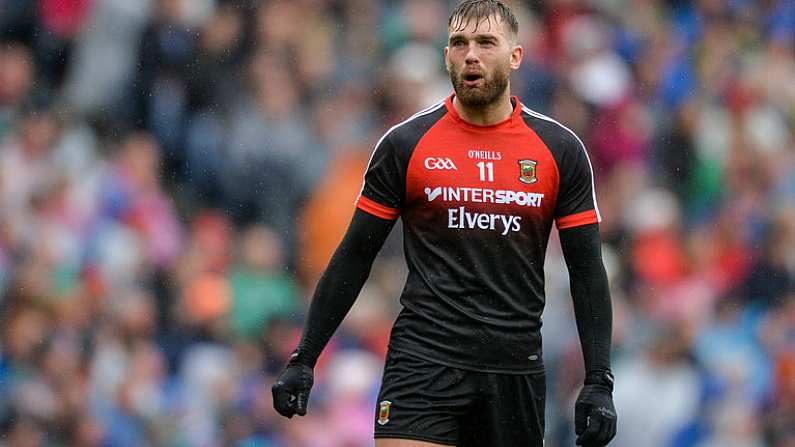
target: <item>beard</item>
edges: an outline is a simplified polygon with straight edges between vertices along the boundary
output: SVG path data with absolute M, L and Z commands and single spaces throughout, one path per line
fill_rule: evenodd
M 497 102 L 507 90 L 509 81 L 510 71 L 507 67 L 500 66 L 490 73 L 483 73 L 481 85 L 474 87 L 469 87 L 465 85 L 465 78 L 463 67 L 460 71 L 449 70 L 450 78 L 457 98 L 464 106 L 472 108 L 484 108 Z

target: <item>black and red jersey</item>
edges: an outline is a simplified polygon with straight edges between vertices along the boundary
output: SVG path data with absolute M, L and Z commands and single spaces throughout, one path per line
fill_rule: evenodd
M 541 369 L 541 316 L 545 302 L 543 265 L 552 222 L 562 229 L 601 221 L 594 194 L 592 170 L 584 145 L 573 132 L 553 119 L 527 109 L 513 96 L 514 111 L 508 119 L 492 126 L 477 126 L 461 120 L 454 107 L 451 96 L 390 129 L 377 143 L 366 172 L 364 185 L 357 201 L 357 208 L 384 219 L 402 218 L 408 278 L 401 296 L 402 310 L 392 330 L 390 346 L 446 365 L 489 372 L 527 373 Z

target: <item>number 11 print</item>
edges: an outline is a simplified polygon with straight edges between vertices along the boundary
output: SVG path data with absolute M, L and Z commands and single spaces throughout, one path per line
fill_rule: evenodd
M 485 181 L 494 182 L 493 169 L 493 162 L 481 162 L 476 163 L 480 171 L 480 180 Z

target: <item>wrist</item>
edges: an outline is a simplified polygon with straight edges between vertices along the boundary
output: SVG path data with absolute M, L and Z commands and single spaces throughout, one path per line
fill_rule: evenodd
M 598 370 L 587 372 L 584 382 L 585 385 L 596 385 L 604 387 L 608 389 L 612 393 L 614 386 L 614 376 L 610 370 Z
M 307 351 L 299 346 L 290 356 L 288 362 L 288 366 L 293 365 L 299 365 L 309 367 L 313 370 L 317 359 L 308 354 Z

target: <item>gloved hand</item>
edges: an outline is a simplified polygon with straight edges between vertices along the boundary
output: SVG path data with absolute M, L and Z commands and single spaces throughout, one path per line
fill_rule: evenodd
M 575 405 L 575 432 L 577 436 L 576 444 L 588 447 L 598 447 L 605 446 L 612 440 L 616 433 L 617 417 L 612 397 L 612 376 L 608 373 L 604 377 L 596 380 L 587 379 L 579 395 Z
M 306 365 L 291 361 L 286 367 L 275 383 L 272 387 L 273 399 L 273 405 L 276 411 L 283 416 L 291 419 L 296 413 L 300 416 L 306 415 L 308 398 L 313 382 L 313 369 Z

